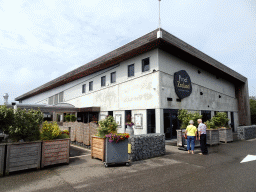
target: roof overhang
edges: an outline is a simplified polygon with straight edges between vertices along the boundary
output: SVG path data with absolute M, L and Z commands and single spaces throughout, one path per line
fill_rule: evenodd
M 17 104 L 17 108 L 25 109 L 27 110 L 31 109 L 38 110 L 38 109 L 43 112 L 46 113 L 50 113 L 52 114 L 54 112 L 66 113 L 73 112 L 100 112 L 100 107 L 96 107 L 94 106 L 92 107 L 76 108 L 74 106 L 70 105 L 71 106 L 65 105 L 66 106 L 48 105 L 40 105 L 34 104 L 36 105 Z M 9 108 L 13 108 L 14 107 L 10 104 L 7 104 L 8 109 Z
M 231 82 L 238 83 L 245 83 L 248 79 L 231 69 L 210 57 L 205 54 L 162 29 L 162 38 L 157 38 L 157 33 L 158 29 L 153 31 L 103 56 L 88 63 L 51 81 L 20 96 L 14 99 L 17 101 L 22 100 L 47 91 L 76 80 L 94 73 L 105 69 L 115 65 L 121 62 L 154 49 L 159 48 L 176 56 L 188 62 L 214 74 Z

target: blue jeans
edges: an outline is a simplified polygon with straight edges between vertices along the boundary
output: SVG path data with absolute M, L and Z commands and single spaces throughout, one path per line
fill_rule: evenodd
M 187 150 L 190 150 L 190 143 L 191 145 L 191 150 L 194 151 L 195 141 L 195 136 L 187 136 Z

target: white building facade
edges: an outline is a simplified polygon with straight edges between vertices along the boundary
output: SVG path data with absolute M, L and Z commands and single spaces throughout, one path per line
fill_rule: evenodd
M 207 68 L 205 65 L 195 65 L 195 59 L 190 60 L 186 56 L 187 52 L 177 47 L 174 50 L 173 45 L 166 45 L 167 40 L 157 38 L 156 30 L 106 55 L 112 55 L 111 61 L 118 57 L 123 58 L 109 64 L 105 61 L 100 64 L 95 60 L 94 68 L 88 75 L 76 75 L 83 71 L 91 71 L 88 69 L 80 68 L 55 80 L 46 84 L 15 99 L 25 104 L 45 104 L 54 105 L 64 103 L 72 104 L 76 108 L 88 108 L 97 107 L 101 110 L 89 114 L 89 112 L 77 112 L 78 121 L 88 122 L 93 118 L 97 121 L 102 119 L 109 115 L 113 115 L 119 125 L 118 132 L 125 132 L 127 117 L 130 114 L 134 123 L 134 128 L 135 134 L 160 133 L 165 133 L 167 139 L 176 138 L 176 129 L 181 128 L 177 119 L 178 109 L 186 109 L 190 111 L 197 111 L 203 115 L 204 121 L 210 118 L 218 111 L 227 112 L 230 121 L 229 123 L 235 132 L 237 126 L 241 125 L 241 118 L 238 117 L 244 113 L 248 113 L 248 103 L 246 99 L 248 96 L 248 87 L 246 78 L 235 72 L 229 73 L 225 72 L 226 66 L 223 71 L 216 67 L 215 71 Z M 189 96 L 181 99 L 176 95 L 174 84 L 174 73 L 185 69 L 191 80 L 192 91 Z M 136 45 L 146 38 L 155 38 L 152 40 Z M 170 34 L 163 30 L 163 38 Z M 131 50 L 130 52 L 121 50 L 124 47 Z M 56 85 L 56 82 L 62 82 L 61 85 Z M 95 69 L 98 66 L 104 66 L 99 69 Z M 53 88 L 46 88 L 50 84 Z M 244 99 L 240 99 L 239 93 Z M 246 120 L 243 124 L 249 123 Z M 74 80 L 69 80 L 75 76 Z

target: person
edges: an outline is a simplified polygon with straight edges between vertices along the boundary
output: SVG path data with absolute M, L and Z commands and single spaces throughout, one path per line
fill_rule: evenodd
M 202 152 L 198 154 L 202 155 L 207 155 L 208 153 L 208 151 L 206 143 L 206 126 L 203 122 L 202 124 L 202 119 L 199 119 L 197 120 L 198 124 L 198 131 L 200 143 L 201 151 Z
M 187 134 L 187 149 L 189 154 L 190 152 L 190 143 L 191 145 L 191 153 L 194 154 L 195 140 L 196 138 L 197 140 L 197 130 L 195 126 L 194 125 L 193 126 L 194 122 L 195 121 L 191 120 L 189 121 L 190 125 L 188 125 L 186 129 L 185 134 Z

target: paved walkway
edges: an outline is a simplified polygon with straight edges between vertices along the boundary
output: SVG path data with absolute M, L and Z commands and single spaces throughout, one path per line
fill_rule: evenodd
M 0 191 L 26 192 L 35 191 L 51 191 L 55 192 L 60 191 L 145 191 L 200 191 L 205 184 L 209 185 L 208 191 L 213 191 L 209 189 L 219 190 L 225 184 L 228 189 L 235 189 L 225 191 L 248 191 L 253 184 L 254 186 L 256 169 L 255 162 L 244 164 L 239 163 L 248 153 L 254 154 L 256 150 L 256 141 L 241 141 L 210 147 L 208 156 L 202 156 L 198 155 L 201 149 L 197 148 L 194 155 L 189 154 L 185 151 L 178 150 L 177 146 L 166 145 L 166 155 L 159 157 L 131 163 L 131 166 L 112 166 L 105 168 L 101 160 L 91 159 L 90 154 L 90 150 L 79 147 L 72 146 L 70 161 L 69 165 L 50 166 L 40 170 L 32 170 L 13 173 L 6 177 L 0 178 Z M 204 179 L 203 184 L 198 178 Z M 253 178 L 253 183 L 250 179 Z M 242 167 L 242 169 L 237 168 Z

